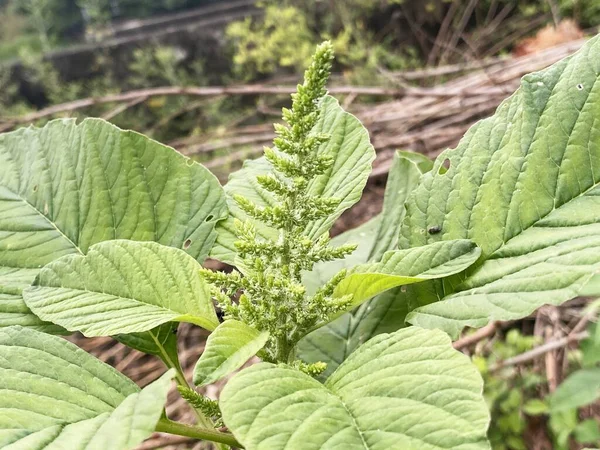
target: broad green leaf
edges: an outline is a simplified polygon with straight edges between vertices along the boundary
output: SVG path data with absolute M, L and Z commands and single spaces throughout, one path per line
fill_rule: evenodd
M 244 370 L 234 376 L 222 391 L 220 403 L 225 423 L 247 450 L 267 449 L 271 450 L 286 449 L 320 450 L 337 449 L 363 449 L 378 450 L 489 449 L 486 437 L 489 414 L 482 395 L 482 381 L 478 372 L 466 356 L 454 350 L 447 334 L 411 327 L 389 334 L 383 334 L 373 338 L 351 355 L 324 384 L 290 367 L 261 363 Z
M 326 96 L 323 101 L 321 115 L 314 129 L 314 133 L 328 133 L 332 138 L 318 149 L 320 153 L 332 155 L 335 162 L 328 172 L 310 181 L 308 192 L 313 195 L 319 195 L 341 199 L 341 203 L 334 213 L 325 219 L 310 223 L 305 230 L 306 235 L 312 238 L 318 237 L 329 230 L 336 219 L 347 209 L 359 200 L 371 170 L 371 164 L 375 157 L 375 151 L 370 142 L 368 132 L 356 117 L 344 111 L 335 98 Z M 253 161 L 247 161 L 241 170 L 232 174 L 225 188 L 231 216 L 217 226 L 218 237 L 210 256 L 227 263 L 235 265 L 235 252 L 234 242 L 237 240 L 233 231 L 234 217 L 244 221 L 246 217 L 230 196 L 240 194 L 261 206 L 274 205 L 276 199 L 256 182 L 256 175 L 272 172 L 271 164 L 263 158 Z M 277 232 L 264 225 L 257 228 L 259 235 L 277 239 Z
M 0 411 L 0 447 L 6 450 L 89 450 L 96 449 L 127 450 L 135 447 L 152 433 L 162 413 L 173 374 L 170 372 L 141 391 L 135 384 L 111 367 L 98 360 L 64 339 L 21 327 L 0 328 Z
M 395 155 L 386 186 L 383 208 L 382 212 L 378 217 L 355 229 L 348 231 L 333 239 L 333 244 L 358 243 L 359 247 L 349 258 L 318 264 L 314 271 L 304 277 L 304 284 L 310 286 L 315 283 L 314 290 L 322 285 L 343 268 L 350 269 L 359 264 L 363 264 L 370 260 L 379 261 L 385 252 L 396 248 L 401 224 L 405 211 L 404 205 L 408 196 L 416 186 L 422 175 L 432 168 L 433 162 L 424 156 L 416 153 L 398 151 Z M 401 287 L 389 290 L 364 303 L 351 312 L 347 313 L 313 332 L 300 341 L 297 347 L 297 355 L 306 362 L 327 362 L 327 370 L 321 375 L 325 379 L 359 346 L 377 334 L 393 332 L 403 327 L 406 315 L 409 311 L 409 305 L 402 301 Z
M 63 328 L 43 321 L 33 314 L 25 304 L 19 290 L 19 294 L 14 294 L 0 293 L 0 327 L 19 325 L 46 332 L 56 334 L 61 334 L 67 331 Z
M 86 254 L 92 244 L 111 239 L 126 239 L 155 242 L 183 249 L 200 262 L 205 258 L 216 237 L 215 223 L 227 216 L 225 195 L 218 181 L 207 169 L 167 147 L 132 131 L 124 131 L 102 120 L 88 118 L 78 125 L 74 119 L 52 121 L 43 128 L 26 128 L 0 135 L 0 297 L 0 327 L 15 324 L 56 332 L 59 327 L 45 324 L 28 312 L 19 296 L 22 289 L 33 281 L 42 266 L 66 254 Z
M 562 411 L 574 409 L 594 403 L 600 396 L 600 368 L 592 368 L 588 369 L 583 369 L 575 372 L 568 377 L 562 382 L 554 393 L 549 396 L 548 400 L 552 411 Z
M 385 193 L 381 221 L 374 240 L 374 245 L 369 255 L 369 260 L 378 261 L 386 251 L 398 248 L 398 238 L 400 227 L 405 215 L 405 203 L 411 193 L 417 185 L 422 175 L 432 169 L 434 162 L 422 154 L 405 151 L 399 151 L 394 154 L 392 166 L 389 172 Z
M 202 386 L 213 383 L 235 371 L 264 347 L 269 337 L 269 332 L 261 332 L 237 320 L 227 320 L 217 327 L 207 340 L 205 349 L 194 370 L 193 379 L 195 385 Z
M 199 264 L 183 251 L 151 242 L 115 240 L 100 243 L 91 247 L 87 255 L 68 255 L 45 266 L 40 272 L 33 286 L 26 288 L 23 293 L 26 304 L 40 318 L 60 325 L 71 331 L 79 331 L 86 336 L 107 336 L 147 331 L 170 321 L 183 321 L 193 323 L 209 330 L 216 329 L 218 322 L 209 290 L 199 273 Z
M 352 304 L 357 305 L 374 296 L 395 287 L 416 283 L 427 280 L 442 278 L 462 271 L 471 265 L 477 260 L 481 253 L 480 249 L 472 242 L 468 240 L 455 240 L 451 241 L 442 241 L 432 244 L 405 250 L 393 250 L 385 253 L 380 262 L 363 264 L 356 267 L 338 284 L 332 296 L 340 298 L 349 295 L 353 295 Z
M 420 298 L 417 304 L 424 305 L 411 313 L 408 319 L 411 323 L 428 328 L 441 328 L 456 337 L 465 326 L 480 327 L 492 320 L 508 320 L 524 317 L 543 304 L 557 305 L 577 295 L 600 268 L 600 128 L 596 125 L 600 112 L 600 58 L 600 41 L 597 36 L 586 43 L 580 51 L 545 70 L 525 76 L 518 91 L 499 106 L 494 116 L 478 123 L 469 130 L 456 149 L 444 151 L 438 158 L 432 171 L 426 175 L 409 200 L 401 238 L 403 247 L 413 247 L 450 239 L 472 239 L 482 250 L 482 259 L 465 274 L 436 284 L 433 295 Z M 446 159 L 451 166 L 445 173 L 441 170 Z M 430 233 L 431 228 L 440 229 L 439 233 Z

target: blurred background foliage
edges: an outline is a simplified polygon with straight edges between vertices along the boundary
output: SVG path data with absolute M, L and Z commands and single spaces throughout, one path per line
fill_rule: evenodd
M 146 21 L 229 2 L 213 0 L 0 0 L 0 107 L 3 117 L 17 115 L 83 97 L 96 97 L 128 90 L 162 86 L 203 86 L 214 84 L 260 83 L 271 80 L 297 80 L 316 43 L 328 38 L 335 44 L 337 84 L 398 87 L 398 80 L 389 75 L 394 72 L 486 58 L 511 52 L 519 45 L 519 40 L 546 26 L 570 17 L 579 30 L 600 24 L 600 0 L 479 0 L 461 1 L 439 0 L 264 0 L 255 2 L 258 12 L 228 21 L 218 38 L 221 63 L 218 68 L 210 58 L 201 59 L 188 43 L 172 42 L 159 36 L 132 42 L 118 58 L 107 50 L 107 43 L 123 38 L 121 34 Z M 286 98 L 257 96 L 250 98 L 216 98 L 192 102 L 184 98 L 154 98 L 129 108 L 111 118 L 117 125 L 133 128 L 165 141 L 212 131 L 244 119 L 258 110 L 272 113 Z M 78 62 L 76 54 L 64 69 L 52 55 L 72 51 L 83 46 L 93 47 L 93 61 L 85 60 L 86 72 L 78 75 L 68 70 Z M 87 109 L 86 115 L 103 115 L 110 106 Z M 258 113 L 248 120 L 271 121 L 269 114 Z M 440 29 L 448 32 L 440 39 Z
M 12 118 L 23 117 L 39 125 L 54 117 L 103 117 L 123 128 L 134 129 L 189 153 L 224 177 L 244 158 L 256 152 L 257 135 L 270 139 L 270 125 L 290 99 L 287 95 L 262 94 L 197 96 L 177 95 L 143 95 L 144 90 L 166 87 L 255 86 L 294 85 L 318 42 L 328 38 L 334 43 L 337 59 L 331 86 L 368 86 L 394 90 L 437 86 L 461 74 L 455 66 L 480 64 L 497 57 L 526 55 L 597 32 L 600 21 L 600 0 L 264 0 L 256 2 L 241 0 L 0 0 L 0 130 L 13 128 Z M 485 380 L 485 393 L 493 419 L 490 434 L 494 450 L 553 449 L 578 449 L 599 445 L 600 389 L 600 328 L 595 326 L 597 305 L 589 302 L 550 311 L 540 310 L 535 317 L 502 326 L 465 350 L 478 366 Z M 100 98 L 132 91 L 142 92 L 131 100 L 111 103 L 91 102 L 86 108 L 66 109 L 38 118 L 31 113 L 86 98 Z M 382 100 L 380 95 L 340 95 L 345 107 L 352 105 L 359 112 Z M 570 339 L 562 347 L 542 354 L 534 353 L 548 341 L 547 327 Z M 369 184 L 366 195 L 373 194 L 381 201 L 381 186 Z M 344 227 L 353 227 L 367 216 L 347 218 Z M 555 361 L 560 361 L 558 381 L 551 377 Z M 240 137 L 230 133 L 242 127 L 246 134 Z M 416 75 L 431 70 L 434 76 Z M 453 69 L 435 72 L 441 66 Z

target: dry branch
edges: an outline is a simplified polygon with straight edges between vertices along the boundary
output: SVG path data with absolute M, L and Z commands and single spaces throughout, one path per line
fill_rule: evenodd
M 564 44 L 538 53 L 516 58 L 494 58 L 480 62 L 400 73 L 388 72 L 386 76 L 396 79 L 402 85 L 404 79 L 434 78 L 442 74 L 466 72 L 468 74 L 432 88 L 416 88 L 398 89 L 405 94 L 394 99 L 374 104 L 351 104 L 351 110 L 370 130 L 372 141 L 378 153 L 371 178 L 384 177 L 390 167 L 394 149 L 408 149 L 434 156 L 446 148 L 455 146 L 467 130 L 477 121 L 492 114 L 503 99 L 516 90 L 523 75 L 542 69 L 577 50 L 586 41 L 582 39 Z M 248 153 L 239 149 L 254 149 L 257 154 L 273 137 L 272 126 L 259 126 L 230 128 L 226 134 L 215 136 L 202 136 L 180 140 L 170 144 L 187 155 L 225 150 L 230 153 L 227 158 L 220 154 L 210 166 L 215 167 L 221 164 L 226 172 L 238 156 L 245 157 Z
M 533 360 L 551 351 L 565 347 L 571 343 L 580 341 L 589 337 L 589 333 L 586 331 L 575 334 L 571 334 L 563 338 L 549 341 L 529 351 L 517 356 L 500 362 L 494 366 L 490 367 L 490 371 L 493 372 L 505 367 L 522 364 Z
M 71 112 L 90 107 L 110 103 L 135 102 L 158 96 L 179 96 L 202 97 L 258 95 L 288 95 L 296 91 L 296 86 L 242 85 L 238 86 L 181 87 L 177 86 L 172 86 L 152 88 L 137 90 L 100 97 L 91 97 L 51 106 L 23 116 L 3 119 L 3 129 L 7 129 L 15 125 L 32 122 L 58 114 Z M 407 96 L 438 97 L 452 97 L 458 95 L 468 96 L 482 94 L 481 90 L 457 89 L 449 91 L 444 89 L 430 88 L 407 87 L 392 89 L 378 87 L 340 86 L 330 88 L 331 94 L 344 95 L 359 95 L 397 97 Z

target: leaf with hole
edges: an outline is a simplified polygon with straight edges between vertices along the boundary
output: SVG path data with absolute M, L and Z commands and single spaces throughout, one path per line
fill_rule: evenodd
M 103 120 L 87 119 L 78 125 L 74 119 L 52 121 L 43 128 L 26 128 L 0 135 L 0 280 L 0 327 L 17 324 L 52 332 L 60 332 L 61 328 L 42 322 L 28 311 L 21 298 L 21 290 L 33 281 L 41 267 L 66 254 L 86 254 L 93 244 L 112 239 L 151 241 L 183 249 L 199 262 L 204 260 L 216 237 L 215 224 L 227 216 L 225 195 L 217 179 L 205 168 L 168 147 L 132 131 L 123 131 Z
M 392 333 L 376 336 L 353 353 L 324 384 L 299 371 L 286 366 L 261 363 L 244 370 L 232 378 L 222 392 L 220 403 L 225 423 L 247 450 L 298 448 L 309 450 L 347 449 L 400 450 L 411 449 L 430 450 L 441 449 L 472 450 L 489 448 L 486 437 L 489 414 L 481 393 L 483 384 L 479 373 L 466 356 L 454 350 L 447 335 L 441 332 L 412 327 Z
M 33 286 L 26 288 L 23 292 L 24 299 L 28 307 L 40 318 L 60 325 L 71 331 L 79 331 L 86 336 L 107 336 L 147 331 L 170 321 L 186 321 L 211 330 L 217 327 L 218 322 L 208 287 L 200 276 L 198 263 L 184 251 L 152 242 L 115 240 L 100 243 L 91 247 L 87 255 L 68 255 L 45 266 L 40 272 Z
M 237 320 L 227 320 L 216 328 L 207 339 L 205 350 L 194 368 L 193 379 L 195 385 L 200 386 L 211 384 L 228 375 L 239 368 L 258 352 L 266 343 L 269 337 L 269 332 L 260 332 Z
M 98 360 L 64 339 L 21 327 L 0 328 L 0 390 L 4 393 L 0 397 L 0 447 L 6 450 L 25 449 L 29 450 L 94 449 L 128 450 L 135 447 L 152 434 L 162 413 L 173 375 L 171 371 L 152 384 L 141 390 L 131 381 L 111 367 Z
M 558 305 L 578 294 L 600 267 L 600 130 L 595 122 L 600 113 L 600 60 L 596 57 L 600 51 L 600 40 L 596 37 L 586 43 L 580 51 L 545 70 L 525 76 L 518 91 L 499 106 L 494 116 L 478 123 L 469 130 L 456 149 L 446 151 L 439 156 L 433 170 L 425 176 L 407 204 L 407 211 L 402 230 L 401 245 L 413 247 L 451 239 L 472 239 L 482 250 L 482 259 L 464 274 L 436 283 L 430 283 L 432 295 L 421 297 L 408 319 L 411 323 L 428 328 L 441 328 L 456 337 L 465 326 L 480 327 L 492 320 L 509 320 L 524 317 L 543 304 Z M 446 172 L 440 169 L 447 158 L 451 163 Z M 437 235 L 426 232 L 433 227 L 441 228 Z

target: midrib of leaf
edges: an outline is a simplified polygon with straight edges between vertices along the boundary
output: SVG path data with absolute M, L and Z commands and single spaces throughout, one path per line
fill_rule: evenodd
M 366 450 L 371 450 L 367 443 L 364 436 L 363 432 L 360 428 L 356 419 L 356 418 L 341 397 L 330 388 L 328 388 L 330 392 L 332 392 L 339 400 L 342 406 L 347 413 L 351 420 L 353 425 L 357 432 L 365 449 Z
M 2 187 L 14 195 L 25 205 L 31 209 L 41 217 L 45 219 L 48 224 L 50 224 L 59 235 L 70 244 L 76 252 L 82 255 L 84 254 L 80 247 L 76 244 L 58 227 L 56 223 L 47 216 L 40 211 L 32 204 L 20 195 L 11 190 L 6 186 Z M 14 267 L 17 268 L 30 268 L 28 267 Z M 6 267 L 11 267 L 9 266 L 3 266 Z
M 98 165 L 101 169 L 102 174 L 102 178 L 106 187 L 106 190 L 109 201 L 109 205 L 113 225 L 112 228 L 113 239 L 116 239 L 116 220 L 114 212 L 114 204 L 111 191 L 111 187 L 106 176 L 106 171 L 102 162 L 101 156 L 95 143 L 91 144 L 96 155 Z M 134 157 L 138 157 L 135 151 L 132 151 Z M 78 186 L 78 193 L 80 193 L 80 186 Z M 83 144 L 84 140 L 80 140 L 82 146 Z M 80 227 L 77 228 L 80 229 Z
M 499 249 L 506 245 L 509 241 L 533 226 L 564 205 L 585 195 L 590 191 L 597 187 L 599 183 L 593 184 L 587 189 L 576 196 L 565 200 L 562 204 L 556 205 L 557 192 L 560 182 L 560 175 L 562 166 L 566 152 L 572 137 L 572 134 L 578 123 L 583 109 L 588 102 L 591 93 L 596 85 L 597 77 L 590 88 L 583 103 L 582 108 L 578 109 L 577 117 L 573 122 L 571 129 L 567 134 L 568 137 L 565 145 L 561 153 L 561 159 L 558 165 L 555 188 L 553 197 L 555 200 L 554 207 L 545 214 L 541 215 L 539 219 L 528 226 L 522 227 L 518 233 L 506 239 L 506 233 L 508 229 L 506 225 L 509 219 L 510 212 L 513 211 L 512 206 L 517 186 L 521 177 L 525 172 L 522 168 L 527 161 L 527 157 L 531 154 L 532 145 L 539 131 L 539 124 L 547 109 L 551 99 L 556 92 L 555 90 L 558 83 L 554 84 L 552 91 L 545 104 L 544 108 L 539 115 L 535 127 L 536 131 L 533 136 L 527 147 L 527 152 L 520 166 L 519 173 L 515 182 L 504 221 L 504 229 L 505 235 L 502 243 L 499 247 Z M 592 171 L 592 179 L 596 179 L 593 173 L 593 163 L 590 167 Z M 591 160 L 591 155 L 588 146 L 587 152 Z M 482 184 L 480 183 L 478 188 L 477 195 Z M 472 214 L 469 214 L 469 221 L 471 220 Z M 493 156 L 490 160 L 492 162 Z
M 69 292 L 78 292 L 78 295 L 87 295 L 89 294 L 110 296 L 112 301 L 116 301 L 123 300 L 141 305 L 145 307 L 149 306 L 155 308 L 173 316 L 172 320 L 186 321 L 197 325 L 204 328 L 206 325 L 203 321 L 199 320 L 193 315 L 184 313 L 180 313 L 163 306 L 158 305 L 141 301 L 132 296 L 130 297 L 124 297 L 111 294 L 98 293 L 98 292 L 86 290 L 70 288 L 51 288 L 56 290 L 63 289 Z M 96 320 L 91 316 L 89 322 L 83 322 L 87 325 L 96 323 Z M 120 307 L 123 309 L 127 309 L 134 308 L 134 305 Z M 67 301 L 72 300 L 69 297 Z M 60 311 L 59 309 L 55 309 L 55 311 Z
M 467 270 L 468 274 L 474 272 L 477 268 L 482 266 L 487 261 L 493 260 L 498 258 L 502 258 L 502 256 L 497 256 L 512 240 L 518 238 L 521 234 L 530 229 L 538 227 L 541 228 L 557 228 L 553 226 L 538 226 L 537 223 L 543 220 L 554 212 L 559 210 L 562 206 L 566 205 L 570 202 L 578 199 L 587 195 L 587 194 L 600 186 L 600 182 L 596 183 L 578 195 L 570 199 L 542 216 L 534 223 L 527 227 L 525 227 L 517 234 L 506 240 L 500 245 L 484 260 L 477 262 Z M 506 277 L 523 269 L 523 266 L 517 266 L 513 272 L 506 273 L 502 278 Z M 574 238 L 571 237 L 566 237 L 565 239 L 554 242 L 554 244 L 571 240 Z M 569 249 L 565 249 L 563 252 L 552 256 L 558 256 L 570 253 Z M 585 225 L 579 225 L 577 226 L 564 226 L 560 228 L 580 228 Z M 444 296 L 452 293 L 452 291 L 448 292 L 444 292 Z M 544 260 L 535 260 L 536 263 L 546 261 Z M 531 264 L 531 260 L 527 262 Z M 579 236 L 580 238 L 585 236 Z M 591 277 L 594 274 L 590 274 Z M 493 280 L 497 281 L 498 279 Z

